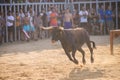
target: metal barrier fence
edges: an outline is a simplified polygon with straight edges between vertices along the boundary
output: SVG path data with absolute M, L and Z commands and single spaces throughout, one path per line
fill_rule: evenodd
M 37 12 L 41 12 L 41 11 L 43 8 L 47 11 L 50 6 L 52 5 L 56 5 L 58 9 L 59 10 L 63 10 L 69 6 L 69 4 L 71 4 L 70 2 L 59 2 L 51 3 L 53 2 L 45 3 L 41 2 L 43 3 L 19 3 L 5 4 L 0 4 L 0 12 L 4 12 L 5 16 L 6 17 L 9 10 L 12 10 L 16 15 L 16 11 L 19 11 L 21 7 L 22 8 L 23 8 L 25 12 L 29 9 L 27 8 L 31 6 L 34 11 Z M 102 3 L 104 6 L 109 5 L 112 7 L 114 7 L 115 11 L 116 19 L 116 24 L 115 22 L 116 26 L 115 28 L 118 29 L 118 3 L 120 3 L 120 0 L 107 0 L 101 1 L 95 0 L 97 1 L 83 1 L 79 2 L 81 1 L 75 2 L 73 2 L 72 5 L 75 5 L 73 6 L 79 10 L 77 11 L 80 11 L 82 7 L 83 6 L 84 6 L 89 9 L 93 7 L 97 8 L 96 9 L 97 12 L 99 7 Z M 2 41 L 5 42 L 3 41 L 8 42 L 8 30 L 7 25 L 5 29 L 5 34 L 6 34 L 4 39 L 6 39 Z M 14 27 L 14 39 L 16 42 L 16 24 Z

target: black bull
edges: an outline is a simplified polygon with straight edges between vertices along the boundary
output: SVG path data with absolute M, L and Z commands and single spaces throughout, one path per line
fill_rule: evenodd
M 66 29 L 54 28 L 47 28 L 53 30 L 52 31 L 52 41 L 54 42 L 60 40 L 62 46 L 66 54 L 70 61 L 75 62 L 73 63 L 78 64 L 78 60 L 75 58 L 75 54 L 77 50 L 82 53 L 82 61 L 84 65 L 86 62 L 85 57 L 85 53 L 83 49 L 80 47 L 82 47 L 84 43 L 86 43 L 90 51 L 91 55 L 91 63 L 95 62 L 94 61 L 93 54 L 93 49 L 94 47 L 95 49 L 95 43 L 92 41 L 90 41 L 89 35 L 87 31 L 86 30 L 82 28 L 68 29 L 64 30 Z M 92 49 L 91 44 L 92 43 L 93 43 L 93 47 Z M 42 28 L 45 29 L 46 29 L 46 28 Z

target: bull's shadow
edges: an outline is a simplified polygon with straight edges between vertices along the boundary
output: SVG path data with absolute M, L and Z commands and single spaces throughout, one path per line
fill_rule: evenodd
M 59 80 L 81 80 L 92 79 L 90 80 L 95 79 L 102 77 L 103 77 L 104 70 L 96 69 L 94 70 L 96 71 L 93 71 L 88 68 L 83 69 L 79 68 L 75 68 L 69 73 L 69 77 L 66 77 Z

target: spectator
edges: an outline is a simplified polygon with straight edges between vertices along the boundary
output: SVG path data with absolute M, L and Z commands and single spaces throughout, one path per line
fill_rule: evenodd
M 101 36 L 103 34 L 105 34 L 105 27 L 104 29 L 105 25 L 105 9 L 104 5 L 101 5 L 101 7 L 98 11 L 99 19 L 100 28 L 100 32 Z M 103 33 L 103 31 L 104 31 L 104 32 Z
M 36 31 L 36 39 L 41 38 L 42 38 L 42 35 L 40 34 L 41 32 L 40 27 L 44 26 L 41 24 L 43 24 L 40 13 L 37 14 L 36 12 L 34 18 L 34 23 Z
M 13 42 L 13 38 L 14 26 L 14 22 L 15 20 L 11 12 L 12 11 L 9 11 L 7 16 L 7 20 L 6 24 L 8 29 L 8 38 L 9 42 Z
M 5 24 L 5 21 L 1 12 L 0 13 L 0 46 L 2 43 L 3 38 L 4 28 L 3 28 Z
M 48 26 L 50 26 L 50 14 L 52 13 L 51 8 L 52 7 L 49 7 L 47 13 L 46 11 L 47 17 L 48 21 L 47 19 L 48 23 Z
M 52 13 L 50 15 L 50 26 L 57 27 L 58 27 L 58 23 L 57 19 L 58 15 L 55 10 L 55 8 L 52 8 Z
M 30 35 L 29 37 L 30 31 L 30 26 L 29 21 L 30 23 L 30 18 L 28 17 L 28 13 L 26 11 L 25 16 L 23 20 L 24 24 L 23 25 L 23 32 L 25 36 L 25 38 L 28 42 L 30 39 Z
M 64 18 L 65 10 L 61 10 L 61 14 L 62 20 L 61 18 L 62 22 L 61 20 L 61 25 L 64 26 Z
M 20 40 L 20 33 L 22 28 L 21 27 L 21 19 L 19 15 L 19 12 L 16 12 L 16 28 L 17 40 Z
M 36 39 L 35 38 L 35 31 L 36 33 L 35 28 L 33 23 L 34 21 L 34 16 L 31 11 L 30 16 L 30 28 L 31 38 L 35 40 L 38 40 Z
M 108 34 L 109 32 L 109 31 L 114 29 L 114 25 L 113 18 L 114 16 L 110 6 L 109 5 L 106 11 L 105 10 L 106 23 Z
M 48 17 L 44 9 L 42 10 L 42 14 L 43 14 L 41 18 L 43 23 L 44 28 L 45 27 L 48 27 Z M 48 31 L 44 31 L 43 34 L 44 36 L 43 37 L 47 38 L 48 36 Z
M 69 9 L 66 9 L 64 16 L 64 29 L 68 29 L 73 27 L 73 19 L 72 15 L 69 11 Z
M 74 14 L 73 13 L 74 7 L 73 0 L 71 0 L 69 4 L 69 7 L 70 13 Z
M 34 16 L 34 10 L 32 10 L 32 7 L 29 7 L 28 13 L 28 17 L 33 16 Z
M 97 14 L 95 10 L 96 9 L 91 8 L 90 12 L 89 13 L 89 23 L 91 27 L 91 30 L 89 31 L 92 31 L 92 34 L 99 34 L 99 26 L 97 18 Z
M 79 12 L 78 11 L 74 12 L 74 13 L 73 17 L 74 15 L 73 19 L 75 27 L 79 27 L 80 25 L 80 19 L 79 21 L 80 17 Z
M 88 26 L 87 28 L 88 24 L 88 11 L 84 8 L 86 7 L 82 7 L 82 9 L 79 13 L 80 17 L 80 23 L 81 27 L 86 28 L 84 29 L 88 30 Z
M 62 13 L 58 13 L 58 26 L 62 26 Z
M 48 26 L 48 18 L 46 13 L 45 10 L 42 10 L 42 17 L 41 17 L 43 22 L 43 26 L 46 27 Z
M 22 8 L 21 7 L 19 14 L 19 16 L 21 17 L 21 21 L 25 16 L 25 15 Z
M 19 13 L 20 19 L 21 28 L 22 28 L 24 24 L 24 20 L 23 20 L 25 16 L 25 15 L 22 8 L 21 8 Z M 20 33 L 21 37 L 20 35 L 22 41 L 24 36 L 22 29 L 21 29 Z
M 118 12 L 119 10 L 118 15 L 118 29 L 120 29 L 120 25 L 119 27 L 120 23 L 120 7 L 119 9 Z

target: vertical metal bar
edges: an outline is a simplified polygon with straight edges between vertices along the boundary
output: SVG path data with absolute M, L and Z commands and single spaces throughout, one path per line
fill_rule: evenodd
M 20 11 L 20 8 L 18 4 L 17 7 L 17 11 Z
M 35 12 L 37 13 L 38 8 L 36 3 L 35 8 Z
M 43 10 L 44 8 L 44 3 L 43 5 Z
M 118 29 L 118 0 L 116 0 L 116 29 Z
M 32 5 L 32 9 L 34 12 L 34 4 L 30 4 Z
M 40 6 L 40 13 L 41 11 L 41 7 L 42 3 Z
M 106 33 L 106 24 L 104 24 L 104 36 Z M 105 4 L 105 2 L 103 3 L 104 7 L 106 7 Z
M 67 7 L 67 0 L 65 0 L 64 8 L 66 9 Z
M 84 3 L 84 6 L 86 10 L 86 3 Z
M 110 8 L 112 8 L 111 2 L 109 2 Z
M 5 12 L 3 10 L 3 6 L 1 6 L 1 12 Z
M 96 11 L 98 15 L 98 13 L 99 5 L 98 0 L 96 0 Z
M 80 11 L 80 4 L 79 2 L 79 6 L 78 10 Z
M 61 9 L 60 8 L 60 4 L 56 4 L 59 5 L 57 7 L 59 13 Z
M 15 32 L 14 30 L 14 40 L 16 41 L 17 40 L 17 36 L 16 33 L 17 35 L 16 26 L 16 19 L 15 19 L 15 23 L 14 28 Z M 14 18 L 17 18 L 16 17 L 16 8 L 15 10 L 16 6 L 14 4 L 14 15 L 15 13 Z
M 0 4 L 1 8 L 1 12 L 4 13 L 3 8 L 2 4 L 1 6 Z M 5 40 L 3 36 L 2 42 L 4 43 Z
M 48 9 L 47 8 L 47 2 L 46 5 L 46 13 Z
M 5 30 L 6 34 L 5 39 L 6 37 L 6 42 L 8 42 L 8 28 L 6 24 L 5 28 L 6 26 Z M 7 11 L 7 5 L 5 5 L 5 11 L 6 23 L 7 21 L 7 15 L 8 11 L 7 13 L 8 9 Z
M 39 12 L 41 12 L 41 3 L 39 6 Z
M 62 3 L 61 5 L 61 9 L 64 10 Z
M 21 5 L 22 10 L 23 8 L 23 6 Z M 26 12 L 26 11 L 25 10 L 25 12 Z
M 90 10 L 92 7 L 92 2 L 90 2 Z
M 18 40 L 20 40 L 20 36 L 21 32 L 20 34 L 20 29 L 19 28 L 18 33 L 17 37 L 18 35 Z M 19 14 L 20 7 L 19 9 L 19 4 L 15 6 L 18 6 L 16 8 Z M 21 27 L 20 25 L 19 27 Z
M 27 7 L 28 3 L 26 3 L 25 8 L 25 13 L 27 11 Z

